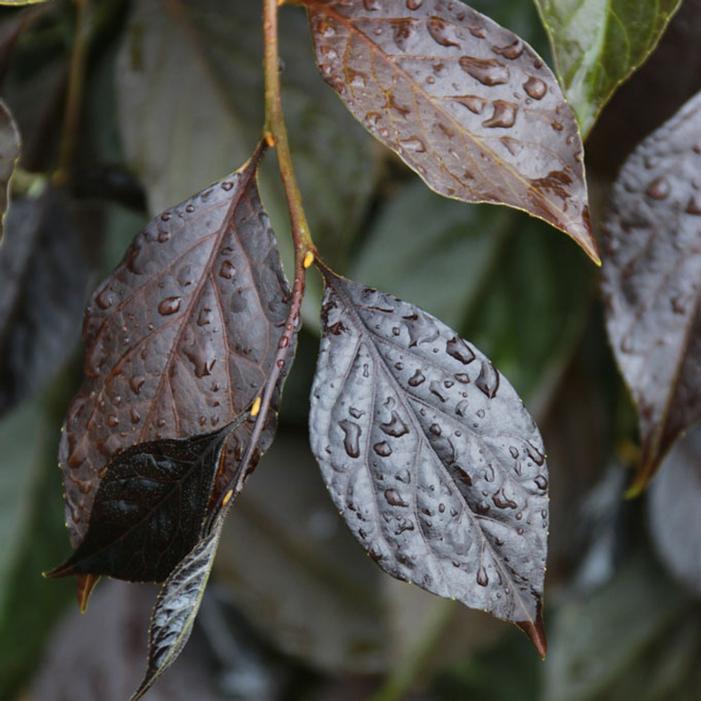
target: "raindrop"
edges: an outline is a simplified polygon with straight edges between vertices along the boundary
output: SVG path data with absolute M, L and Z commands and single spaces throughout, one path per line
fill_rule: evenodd
M 475 355 L 466 343 L 459 337 L 455 336 L 446 343 L 446 350 L 447 354 L 466 365 L 470 363 L 475 359 Z
M 197 323 L 199 327 L 205 326 L 210 324 L 212 319 L 212 309 L 205 307 L 201 309 L 197 319 Z
M 426 379 L 420 369 L 417 369 L 413 376 L 408 380 L 408 384 L 412 387 L 416 387 L 422 384 Z
M 489 119 L 482 122 L 482 125 L 488 128 L 511 128 L 515 123 L 518 111 L 518 105 L 502 100 L 495 100 L 493 103 L 493 114 Z
M 686 213 L 696 216 L 701 216 L 701 202 L 697 198 L 692 196 L 689 201 L 686 208 Z
M 499 385 L 499 374 L 490 361 L 483 361 L 481 367 L 480 372 L 475 381 L 475 385 L 490 399 L 496 396 Z
M 407 9 L 413 11 L 417 10 L 422 6 L 423 0 L 406 0 L 406 5 Z
M 358 424 L 345 419 L 339 422 L 339 426 L 344 433 L 344 447 L 349 457 L 356 458 L 360 455 L 359 441 L 362 430 Z
M 520 39 L 516 38 L 513 42 L 503 47 L 492 47 L 493 52 L 506 58 L 509 60 L 514 60 L 518 58 L 522 55 L 524 48 L 523 42 Z
M 440 18 L 436 17 L 431 17 L 427 23 L 427 28 L 430 35 L 435 42 L 441 46 L 446 47 L 460 47 L 459 43 L 449 38 L 447 35 L 449 28 L 448 24 Z
M 222 264 L 220 268 L 219 274 L 221 278 L 227 279 L 231 279 L 235 276 L 236 271 L 235 267 L 231 261 L 225 260 Z
M 109 309 L 113 305 L 116 300 L 116 297 L 112 291 L 108 288 L 106 288 L 97 296 L 96 301 L 97 304 L 100 309 L 105 310 Z
M 523 85 L 523 87 L 528 96 L 536 100 L 540 100 L 547 94 L 547 87 L 544 81 L 532 75 Z
M 652 181 L 648 186 L 646 190 L 646 194 L 653 199 L 658 200 L 663 200 L 667 198 L 670 193 L 671 189 L 669 181 L 664 177 L 662 176 Z
M 400 51 L 405 51 L 407 42 L 413 34 L 413 28 L 414 20 L 409 18 L 395 20 L 393 24 L 394 36 L 393 36 L 395 44 Z
M 389 457 L 392 453 L 392 449 L 386 441 L 382 441 L 373 445 L 373 449 L 376 453 L 382 457 Z
M 406 425 L 400 418 L 395 411 L 392 411 L 390 421 L 385 423 L 380 424 L 381 430 L 386 434 L 393 437 L 400 437 L 410 432 Z
M 526 449 L 529 457 L 535 464 L 539 466 L 543 465 L 545 461 L 545 457 L 542 451 L 531 442 L 527 441 Z
M 468 56 L 464 56 L 459 59 L 459 65 L 464 71 L 484 85 L 489 86 L 493 86 L 507 83 L 510 75 L 507 67 L 498 61 L 491 59 L 482 59 Z
M 478 585 L 485 587 L 489 584 L 489 579 L 486 570 L 484 566 L 480 566 L 478 570 L 476 580 Z
M 181 304 L 181 298 L 176 296 L 172 296 L 164 299 L 159 303 L 158 308 L 159 313 L 164 316 L 173 314 L 179 311 Z
M 426 151 L 426 145 L 422 140 L 417 137 L 410 137 L 412 138 L 403 139 L 398 142 L 403 146 L 408 149 L 417 153 L 422 153 Z
M 546 477 L 542 475 L 539 475 L 534 478 L 535 483 L 539 489 L 545 491 L 548 486 L 548 481 Z
M 408 505 L 402 498 L 400 494 L 394 489 L 387 489 L 384 493 L 385 498 L 388 504 L 392 506 L 407 507 Z
M 137 395 L 139 395 L 143 386 L 145 382 L 145 378 L 140 376 L 135 376 L 130 379 L 129 384 L 133 392 Z

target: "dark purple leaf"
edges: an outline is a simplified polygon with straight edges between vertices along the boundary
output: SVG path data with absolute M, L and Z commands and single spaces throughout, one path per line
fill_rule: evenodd
M 81 312 L 85 301 L 91 270 L 85 255 L 77 225 L 69 209 L 64 193 L 50 188 L 40 197 L 19 199 L 13 202 L 7 220 L 7 235 L 0 247 L 0 415 L 24 398 L 38 391 L 73 351 L 79 335 Z
M 638 408 L 643 451 L 641 463 L 632 492 L 639 492 L 643 488 L 676 438 L 701 417 L 701 312 L 699 305 L 701 286 L 701 197 L 699 173 L 701 166 L 701 97 L 700 93 L 687 103 L 676 115 L 641 144 L 628 159 L 617 179 L 605 228 L 606 263 L 603 269 L 603 288 L 607 309 L 607 328 L 616 358 Z
M 394 151 L 438 193 L 463 201 L 500 203 L 524 210 L 569 234 L 597 262 L 596 245 L 591 234 L 581 140 L 573 112 L 564 99 L 554 75 L 530 46 L 510 31 L 461 3 L 442 0 L 372 0 L 349 2 L 342 0 L 303 0 L 309 10 L 320 72 L 360 122 L 377 138 Z
M 70 406 L 60 450 L 60 461 L 64 474 L 67 520 L 73 545 L 77 546 L 85 535 L 95 495 L 106 464 L 118 452 L 141 443 L 202 434 L 230 423 L 260 394 L 276 362 L 276 356 L 288 316 L 290 297 L 273 235 L 259 198 L 256 179 L 260 151 L 243 168 L 153 220 L 136 238 L 122 262 L 96 292 L 85 316 L 85 382 Z M 231 482 L 237 491 L 245 475 L 237 474 L 241 458 L 248 448 L 254 422 L 244 424 L 228 436 L 212 499 L 219 499 Z M 266 424 L 246 466 L 250 471 L 272 440 L 280 386 L 278 382 Z
M 109 462 L 96 493 L 86 536 L 68 560 L 50 573 L 51 578 L 77 575 L 104 575 L 130 581 L 162 582 L 196 544 L 202 535 L 213 483 L 224 441 L 246 419 L 246 414 L 233 424 L 210 434 L 177 440 L 172 439 L 140 444 L 122 452 Z
M 541 612 L 548 520 L 548 479 L 542 442 L 535 424 L 511 386 L 486 357 L 434 317 L 398 299 L 339 277 L 324 267 L 326 286 L 322 316 L 324 333 L 314 386 L 310 421 L 312 448 L 333 498 L 356 537 L 387 573 L 445 597 L 450 597 L 521 626 L 527 632 L 542 655 L 546 651 Z

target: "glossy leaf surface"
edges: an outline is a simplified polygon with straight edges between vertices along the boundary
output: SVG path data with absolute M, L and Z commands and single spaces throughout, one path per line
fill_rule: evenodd
M 648 500 L 648 512 L 650 532 L 660 558 L 680 582 L 692 591 L 701 594 L 701 511 L 698 506 L 701 502 L 701 428 L 695 427 L 672 448 L 662 465 L 659 473 L 651 485 Z
M 68 357 L 78 340 L 82 308 L 85 302 L 91 272 L 80 234 L 63 192 L 50 189 L 36 199 L 28 197 L 14 201 L 7 218 L 7 235 L 0 248 L 0 415 L 25 398 L 37 392 Z
M 255 178 L 258 163 L 256 157 L 238 171 L 156 218 L 137 236 L 121 264 L 94 294 L 84 325 L 86 381 L 70 406 L 59 454 L 66 489 L 67 519 L 74 547 L 83 539 L 103 466 L 119 451 L 143 442 L 202 434 L 232 422 L 258 396 L 272 369 L 288 313 L 289 296 L 273 234 L 259 199 Z M 247 446 L 253 425 L 245 424 L 231 434 L 225 447 L 226 455 L 215 488 L 215 497 L 236 475 L 240 459 Z M 275 415 L 274 409 L 253 455 L 253 464 L 272 439 Z
M 465 201 L 501 203 L 529 212 L 569 234 L 593 259 L 598 260 L 589 220 L 582 146 L 574 116 L 563 98 L 555 78 L 539 56 L 516 35 L 464 5 L 437 0 L 410 2 L 398 0 L 347 3 L 340 0 L 307 0 L 320 72 L 355 115 L 375 137 L 392 149 L 439 194 Z
M 325 269 L 326 289 L 322 314 L 324 333 L 313 390 L 310 422 L 312 447 L 334 501 L 357 538 L 386 572 L 442 596 L 454 598 L 471 607 L 483 609 L 526 630 L 542 655 L 546 649 L 540 616 L 548 521 L 547 472 L 542 442 L 536 426 L 511 386 L 484 355 L 431 315 L 396 298 L 338 277 Z
M 669 21 L 681 4 L 681 0 L 583 0 L 535 0 L 550 38 L 558 74 L 568 100 L 576 112 L 582 131 L 585 135 L 589 132 L 601 110 L 621 83 L 627 79 L 647 58 L 655 48 Z
M 11 113 L 6 104 L 0 99 L 0 243 L 3 239 L 5 219 L 10 197 L 10 180 L 20 153 L 20 138 L 18 130 Z
M 642 462 L 634 490 L 642 488 L 678 435 L 701 418 L 701 310 L 699 303 L 701 292 L 701 197 L 698 174 L 701 167 L 701 94 L 687 103 L 675 116 L 641 144 L 626 162 L 615 185 L 612 204 L 605 226 L 605 245 L 606 261 L 603 271 L 603 287 L 607 308 L 607 328 L 616 358 L 638 408 L 643 449 Z
M 223 522 L 221 518 L 211 532 L 194 545 L 191 551 L 173 571 L 165 582 L 158 596 L 150 624 L 148 666 L 144 680 L 135 694 L 131 697 L 131 701 L 137 701 L 148 691 L 158 678 L 178 657 L 189 639 L 211 571 Z
M 102 575 L 130 581 L 163 581 L 194 546 L 201 536 L 223 443 L 236 425 L 232 425 L 211 434 L 178 440 L 165 440 L 139 444 L 120 453 L 108 463 L 95 496 L 88 530 L 83 540 L 68 560 L 48 576 L 59 577 L 79 574 Z

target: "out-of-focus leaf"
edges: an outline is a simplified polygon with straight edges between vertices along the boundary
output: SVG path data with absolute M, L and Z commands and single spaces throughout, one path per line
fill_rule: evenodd
M 312 395 L 310 422 L 312 448 L 333 499 L 358 540 L 385 571 L 439 595 L 457 599 L 469 607 L 485 610 L 526 630 L 542 656 L 545 650 L 541 610 L 548 519 L 547 470 L 539 431 L 512 387 L 485 356 L 432 316 L 396 298 L 339 277 L 323 266 L 326 287 L 322 316 L 324 333 Z
M 140 686 L 130 700 L 137 701 L 149 690 L 160 677 L 178 658 L 188 641 L 202 600 L 212 567 L 223 523 L 223 512 L 211 532 L 201 539 L 173 570 L 160 591 L 152 616 L 149 631 L 149 648 L 147 672 Z
M 701 596 L 701 427 L 696 427 L 676 443 L 662 465 L 659 473 L 651 486 L 648 501 L 648 511 L 650 531 L 659 556 L 676 578 Z
M 45 636 L 55 620 L 58 612 L 68 600 L 70 589 L 61 585 L 50 589 L 40 575 L 42 568 L 60 552 L 64 538 L 59 480 L 55 465 L 53 441 L 58 439 L 58 428 L 39 404 L 31 403 L 7 414 L 0 422 L 0 566 L 0 699 L 13 698 L 17 688 L 36 664 L 36 659 L 45 645 Z
M 0 0 L 0 5 L 11 6 L 20 6 L 36 4 L 47 2 L 47 0 Z
M 494 360 L 521 395 L 535 401 L 539 411 L 543 408 L 572 352 L 584 325 L 591 300 L 593 277 L 591 267 L 566 241 L 551 236 L 548 226 L 519 214 L 487 206 L 466 207 L 436 196 L 418 182 L 407 186 L 391 199 L 379 216 L 351 269 L 353 277 L 374 286 L 389 289 L 403 299 L 421 306 L 470 338 Z
M 698 660 L 701 644 L 699 630 L 701 611 L 690 602 L 687 596 L 659 571 L 658 567 L 640 554 L 631 558 L 607 586 L 587 598 L 566 603 L 559 609 L 551 639 L 550 653 L 545 670 L 545 701 L 659 701 L 663 698 L 678 701 L 696 701 L 701 677 Z
M 534 50 L 513 33 L 461 3 L 448 3 L 439 0 L 372 2 L 347 4 L 338 0 L 304 0 L 309 9 L 319 70 L 354 115 L 373 135 L 399 155 L 437 193 L 464 201 L 506 204 L 541 218 L 569 235 L 597 262 L 596 244 L 591 235 L 581 141 L 574 116 L 562 95 L 554 76 Z
M 135 4 L 117 68 L 121 130 L 128 160 L 134 165 L 148 191 L 151 211 L 157 212 L 231 170 L 232 164 L 245 158 L 257 140 L 263 120 L 262 29 L 259 3 L 198 0 L 197 4 L 178 0 L 141 0 Z M 284 12 L 281 39 L 283 98 L 293 154 L 310 223 L 322 251 L 338 265 L 343 262 L 375 182 L 376 158 L 372 142 L 319 80 L 309 53 L 309 33 L 302 13 L 295 9 Z M 266 206 L 281 238 L 288 227 L 286 209 L 277 187 L 278 174 L 264 178 L 262 189 Z
M 128 584 L 110 581 L 96 593 L 93 607 L 85 616 L 73 611 L 57 630 L 49 642 L 48 654 L 29 693 L 31 701 L 117 701 L 126 701 L 133 690 L 134 682 L 143 671 L 143 661 L 147 653 L 146 634 L 155 589 L 146 585 Z M 211 661 L 200 641 L 194 640 L 185 651 L 177 664 L 148 695 L 149 701 L 225 701 L 228 697 L 216 689 L 209 667 Z
M 603 288 L 607 309 L 607 328 L 618 364 L 631 391 L 639 413 L 643 453 L 632 491 L 636 493 L 643 489 L 676 438 L 701 418 L 701 199 L 699 173 L 701 165 L 701 97 L 700 93 L 687 103 L 678 114 L 644 141 L 628 159 L 616 181 L 611 207 L 605 223 L 605 263 L 603 271 Z
M 121 450 L 148 441 L 197 435 L 232 422 L 258 397 L 274 366 L 279 343 L 288 316 L 289 292 L 280 263 L 274 235 L 260 203 L 256 183 L 259 153 L 238 171 L 154 219 L 135 239 L 123 261 L 95 293 L 87 313 L 84 328 L 86 347 L 84 384 L 70 406 L 59 451 L 64 476 L 67 521 L 74 548 L 84 539 L 97 488 L 109 459 Z M 253 430 L 253 421 L 230 433 L 215 487 L 215 498 L 232 480 L 237 491 L 244 477 L 237 472 Z M 276 418 L 273 410 L 253 453 L 250 468 L 272 440 Z M 276 408 L 280 388 L 271 401 Z
M 450 326 L 460 327 L 474 299 L 491 277 L 493 263 L 501 252 L 507 231 L 512 223 L 509 212 L 492 207 L 470 207 L 439 197 L 419 181 L 403 187 L 380 213 L 351 269 L 352 278 L 365 280 L 369 285 L 387 288 L 402 298 L 421 306 Z
M 331 672 L 371 672 L 381 670 L 385 665 L 392 646 L 386 642 L 384 623 L 386 619 L 380 584 L 382 575 L 357 545 L 339 520 L 309 449 L 305 431 L 280 431 L 265 460 L 264 468 L 253 475 L 228 517 L 215 566 L 215 580 L 226 587 L 235 603 L 253 624 L 282 650 L 318 668 Z M 279 488 L 294 474 L 294 489 Z
M 64 564 L 49 573 L 50 578 L 83 574 L 108 576 L 129 581 L 163 582 L 200 539 L 223 446 L 229 434 L 245 419 L 246 415 L 236 422 L 212 433 L 178 440 L 172 439 L 139 444 L 121 452 L 105 466 L 105 477 L 100 481 L 90 515 L 88 531 L 78 547 Z
M 558 75 L 568 100 L 576 112 L 582 132 L 586 135 L 593 125 L 599 113 L 621 83 L 627 79 L 647 58 L 655 48 L 669 21 L 681 4 L 681 0 L 658 0 L 654 3 L 647 0 L 535 0 L 550 38 Z
M 55 370 L 65 361 L 77 342 L 81 315 L 91 271 L 83 250 L 77 225 L 69 210 L 65 194 L 49 188 L 42 196 L 14 201 L 7 222 L 7 236 L 0 249 L 0 414 L 25 397 L 38 391 Z
M 610 180 L 619 170 L 624 160 L 641 141 L 676 113 L 682 105 L 701 89 L 701 0 L 684 0 L 670 22 L 655 50 L 649 58 L 617 91 L 598 119 L 587 141 L 587 168 L 596 180 Z
M 11 113 L 4 101 L 0 100 L 0 245 L 4 235 L 5 221 L 10 198 L 10 181 L 20 153 L 20 138 L 18 130 Z

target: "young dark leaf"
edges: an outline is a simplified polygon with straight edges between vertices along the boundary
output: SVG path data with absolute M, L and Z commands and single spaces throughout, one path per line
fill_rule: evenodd
M 259 152 L 238 171 L 153 220 L 135 240 L 120 265 L 95 293 L 85 319 L 85 382 L 70 406 L 60 450 L 60 461 L 64 474 L 68 526 L 74 547 L 83 539 L 103 468 L 114 454 L 143 442 L 198 435 L 232 422 L 259 394 L 273 368 L 289 311 L 289 292 L 279 260 L 275 239 L 261 204 L 256 185 Z M 217 499 L 236 474 L 254 425 L 247 422 L 228 436 L 213 496 Z M 267 421 L 247 467 L 251 468 L 273 438 L 279 383 Z
M 198 542 L 191 551 L 173 571 L 165 582 L 158 596 L 150 624 L 148 666 L 145 677 L 136 693 L 131 697 L 131 701 L 136 701 L 144 695 L 164 672 L 178 657 L 189 639 L 211 571 L 224 520 L 223 513 L 211 531 Z
M 687 103 L 675 116 L 641 144 L 626 162 L 616 182 L 611 209 L 605 224 L 606 265 L 603 270 L 603 287 L 607 308 L 607 327 L 616 358 L 638 408 L 643 449 L 642 464 L 632 489 L 635 493 L 643 488 L 676 438 L 701 417 L 701 311 L 699 305 L 701 290 L 701 196 L 698 191 L 698 173 L 701 166 L 701 97 L 700 93 Z
M 651 535 L 659 556 L 678 580 L 691 590 L 701 594 L 701 491 L 701 427 L 695 427 L 672 448 L 663 464 L 660 472 L 652 483 L 647 504 Z
M 0 100 L 0 242 L 2 242 L 4 231 L 5 219 L 9 202 L 10 192 L 10 180 L 20 154 L 20 138 L 18 130 L 11 113 L 4 101 Z
M 616 90 L 647 58 L 655 48 L 669 21 L 681 4 L 681 0 L 662 0 L 652 3 L 645 0 L 585 0 L 574 4 L 569 0 L 535 0 L 550 38 L 558 74 L 568 100 L 576 112 L 582 131 L 585 135 L 589 132 L 601 110 Z
M 17 403 L 41 389 L 52 374 L 65 362 L 78 340 L 81 315 L 87 293 L 91 270 L 76 222 L 63 192 L 50 188 L 37 198 L 26 197 L 13 202 L 7 218 L 7 235 L 0 248 L 0 415 Z
M 449 3 L 442 0 L 391 0 L 347 3 L 340 0 L 304 0 L 309 10 L 321 74 L 370 132 L 394 151 L 438 193 L 464 201 L 500 203 L 527 211 L 569 234 L 597 262 L 598 258 L 589 220 L 582 145 L 573 112 L 564 100 L 554 76 L 534 50 L 514 34 L 461 3 Z
M 245 415 L 233 424 L 213 433 L 180 440 L 171 439 L 139 444 L 120 453 L 108 463 L 96 493 L 85 538 L 67 561 L 47 576 L 60 577 L 80 574 L 103 575 L 129 581 L 164 581 L 173 569 L 190 551 L 200 538 L 224 441 L 233 430 L 244 421 Z
M 356 537 L 385 571 L 392 575 L 519 625 L 527 632 L 542 655 L 546 650 L 541 614 L 548 521 L 547 470 L 540 433 L 513 389 L 487 358 L 434 317 L 399 299 L 340 278 L 324 267 L 326 286 L 322 316 L 324 333 L 313 390 L 310 422 L 312 448 L 333 498 Z

